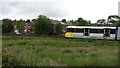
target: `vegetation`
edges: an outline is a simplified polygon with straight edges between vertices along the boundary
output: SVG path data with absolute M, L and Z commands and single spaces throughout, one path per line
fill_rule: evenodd
M 63 27 L 61 23 L 58 23 L 58 25 L 57 23 L 55 27 L 56 35 L 58 35 L 62 34 L 62 31 Z
M 118 20 L 115 25 L 118 26 L 120 26 L 120 20 Z
M 108 22 L 112 23 L 116 23 L 120 18 L 119 16 L 115 15 L 112 15 L 108 16 Z
M 108 22 L 112 23 L 114 27 L 115 26 L 120 26 L 120 22 L 118 21 L 120 21 L 120 17 L 116 15 L 112 15 L 108 16 Z
M 5 66 L 41 66 L 114 66 L 118 65 L 118 47 L 120 43 L 119 41 L 100 40 L 84 39 L 67 39 L 63 38 L 45 37 L 39 37 L 21 36 L 3 36 L 2 39 L 2 45 L 3 49 L 2 54 L 3 52 L 2 56 L 3 60 L 1 61 L 3 62 L 2 65 Z
M 105 19 L 100 19 L 97 21 L 97 25 L 98 23 L 102 24 L 106 24 L 105 20 L 106 21 Z
M 105 19 L 100 19 L 95 23 L 91 23 L 91 22 L 90 20 L 86 20 L 82 18 L 78 18 L 77 20 L 72 20 L 66 21 L 66 19 L 62 19 L 62 22 L 66 23 L 69 22 L 73 24 L 71 25 L 84 26 L 117 26 L 115 27 L 120 26 L 120 17 L 117 15 L 111 15 L 109 16 L 108 16 L 107 20 Z M 37 19 L 32 19 L 32 23 L 33 27 L 31 28 L 33 28 L 32 32 L 36 33 L 38 35 L 47 35 L 54 34 L 53 30 L 54 31 L 52 24 L 53 24 L 51 20 L 47 17 L 43 15 L 39 15 Z M 14 30 L 13 31 L 14 27 L 15 25 L 17 30 L 18 29 L 21 34 L 25 29 L 25 21 L 21 19 L 17 21 L 15 20 L 11 21 L 13 20 L 7 19 L 3 19 L 2 22 L 3 20 L 2 27 L 2 33 L 12 33 L 10 32 L 15 33 L 13 32 Z M 59 29 L 58 25 L 60 24 L 58 24 L 55 26 L 56 30 L 57 31 L 55 31 L 58 36 L 59 32 L 61 33 L 62 26 L 61 28 L 61 25 Z M 29 18 L 26 22 L 30 22 Z
M 67 22 L 66 19 L 63 19 L 60 21 L 66 23 Z
M 50 19 L 43 15 L 39 15 L 37 19 L 35 20 L 34 29 L 36 34 L 41 35 L 49 35 L 52 29 L 52 23 Z
M 77 23 L 78 26 L 90 26 L 91 22 L 90 24 L 90 21 L 85 20 L 82 18 L 78 18 Z
M 14 27 L 13 24 L 12 20 L 8 19 L 3 19 L 2 22 L 3 22 L 2 25 L 2 33 L 8 33 L 12 32 Z
M 24 31 L 26 22 L 24 20 L 20 19 L 19 21 L 15 21 L 16 29 L 20 30 L 19 31 L 19 32 L 23 32 Z

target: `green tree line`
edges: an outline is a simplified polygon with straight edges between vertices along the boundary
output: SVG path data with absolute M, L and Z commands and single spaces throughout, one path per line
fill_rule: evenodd
M 51 19 L 50 20 L 47 16 L 41 15 L 40 14 L 37 18 L 32 20 L 34 23 L 32 23 L 33 27 L 33 30 L 35 34 L 40 35 L 51 35 L 55 34 L 53 35 L 58 35 L 62 34 L 63 27 L 62 24 L 58 23 L 53 27 L 53 25 Z M 100 19 L 95 23 L 91 23 L 91 22 L 90 20 L 86 20 L 82 18 L 81 17 L 76 20 L 72 20 L 66 21 L 66 19 L 62 19 L 61 23 L 62 22 L 66 23 L 69 22 L 73 24 L 73 25 L 80 26 L 97 26 L 97 24 L 105 24 L 112 23 L 113 26 L 120 26 L 120 17 L 116 15 L 112 15 L 108 16 L 107 20 L 105 19 Z M 14 32 L 14 28 L 16 25 L 16 29 L 17 29 L 21 32 L 23 32 L 25 28 L 25 25 L 27 21 L 21 19 L 19 20 L 4 19 L 2 21 L 2 33 L 9 33 Z

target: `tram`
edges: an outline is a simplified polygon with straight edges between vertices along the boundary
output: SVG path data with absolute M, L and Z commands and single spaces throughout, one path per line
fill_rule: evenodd
M 68 38 L 86 38 L 99 39 L 107 39 L 120 40 L 120 27 L 115 27 L 101 26 L 67 26 L 67 29 L 65 33 L 65 37 Z

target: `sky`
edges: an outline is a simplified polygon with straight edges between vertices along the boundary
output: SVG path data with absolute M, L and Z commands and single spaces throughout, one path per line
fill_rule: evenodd
M 82 18 L 87 20 L 91 20 L 92 24 L 93 23 L 97 22 L 98 19 L 108 19 L 106 18 L 110 15 L 118 15 L 118 3 L 120 0 L 0 0 L 0 19 L 7 18 L 14 20 L 15 19 L 20 20 L 18 19 L 23 19 L 25 20 L 30 19 L 34 19 L 38 17 L 38 15 L 44 15 L 52 19 L 59 20 L 61 21 L 62 19 L 71 20 L 76 20 L 80 17 L 82 17 Z

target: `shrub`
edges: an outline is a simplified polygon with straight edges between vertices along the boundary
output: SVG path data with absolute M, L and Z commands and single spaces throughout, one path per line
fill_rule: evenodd
M 62 28 L 63 28 L 61 23 L 57 23 L 59 24 L 56 24 L 55 29 L 57 35 L 60 35 L 62 32 Z
M 50 31 L 51 33 L 52 27 L 52 23 L 50 19 L 43 15 L 39 15 L 37 19 L 36 18 L 34 26 L 35 30 L 35 33 L 38 35 L 49 35 Z
M 13 23 L 12 20 L 8 19 L 3 19 L 2 22 L 2 33 L 10 33 L 13 29 L 14 27 L 12 23 Z

